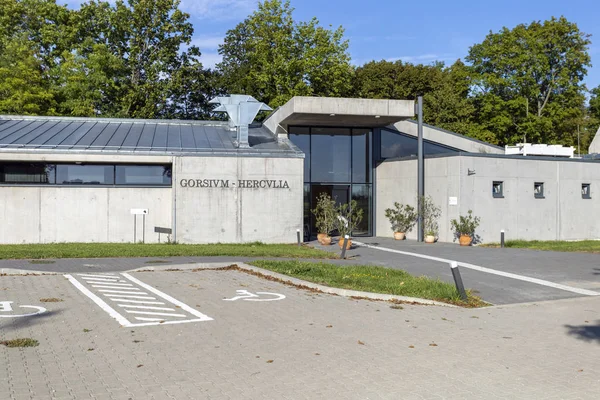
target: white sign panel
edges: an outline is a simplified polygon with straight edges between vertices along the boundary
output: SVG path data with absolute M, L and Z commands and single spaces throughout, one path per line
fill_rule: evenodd
M 148 209 L 132 209 L 130 210 L 131 214 L 136 215 L 141 215 L 148 214 Z
M 451 206 L 455 206 L 458 205 L 458 198 L 456 197 L 449 197 L 449 203 L 447 203 Z

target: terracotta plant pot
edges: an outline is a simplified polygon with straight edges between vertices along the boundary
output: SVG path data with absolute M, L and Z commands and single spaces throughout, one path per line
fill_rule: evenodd
M 323 244 L 322 242 L 323 238 L 327 237 L 328 235 L 325 233 L 318 233 L 317 237 L 317 241 L 322 244 Z
M 332 241 L 332 238 L 328 236 L 326 236 L 322 238 L 320 242 L 322 245 L 327 246 L 331 245 Z
M 403 232 L 394 232 L 394 239 L 397 240 L 404 240 L 405 238 L 405 233 Z
M 460 247 L 461 246 L 470 246 L 472 242 L 472 237 L 468 235 L 461 234 L 459 238 Z
M 426 235 L 424 239 L 426 243 L 435 243 L 435 236 L 433 235 Z
M 341 250 L 343 247 L 344 238 L 342 237 L 340 237 L 338 241 L 338 244 Z M 352 240 L 350 239 L 347 240 L 346 250 L 352 249 L 351 248 L 352 244 Z

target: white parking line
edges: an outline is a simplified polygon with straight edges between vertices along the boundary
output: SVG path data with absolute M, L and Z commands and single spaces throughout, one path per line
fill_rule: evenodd
M 80 281 L 71 275 L 65 275 L 73 285 L 119 322 L 122 326 L 129 327 L 209 321 L 213 319 L 182 302 L 139 280 L 126 273 L 114 277 L 121 282 L 131 282 L 123 284 L 118 284 L 113 281 L 101 282 L 94 282 L 94 279 L 86 279 L 82 277 Z M 112 307 L 108 302 L 115 302 L 117 309 Z M 158 301 L 158 298 L 163 299 L 167 302 Z M 133 305 L 120 303 L 133 303 Z M 129 319 L 128 314 L 133 314 Z M 149 317 L 141 317 L 145 314 Z M 151 306 L 158 305 L 163 307 Z M 176 306 L 176 308 L 169 307 Z
M 107 278 L 89 277 L 81 277 L 85 280 L 89 282 L 91 281 L 110 282 L 114 282 L 119 281 L 120 278 L 116 277 L 112 278 Z
M 103 274 L 99 275 L 91 274 L 78 274 L 78 276 L 80 276 L 85 279 L 85 277 L 90 277 L 105 278 L 112 277 L 119 278 L 119 277 L 113 274 Z
M 97 288 L 117 289 L 127 289 L 130 287 L 124 287 L 109 285 L 91 285 L 92 287 Z
M 163 305 L 166 303 L 155 301 L 157 302 L 152 301 L 148 301 L 132 300 L 117 298 L 113 298 L 112 300 L 116 302 L 124 302 L 140 304 L 150 304 Z
M 188 316 L 184 314 L 178 314 L 166 313 L 154 312 L 140 311 L 124 310 L 128 313 L 135 314 L 149 315 L 164 316 L 179 317 L 184 318 Z
M 131 291 L 115 290 L 107 290 L 101 289 L 103 290 L 99 290 L 99 292 L 106 293 L 111 293 L 130 294 L 142 294 L 146 295 L 149 293 L 144 292 L 140 292 L 139 289 L 135 289 L 138 290 L 137 292 L 132 290 Z
M 135 317 L 136 320 L 147 321 L 164 321 L 164 319 L 158 318 L 151 318 L 139 317 Z M 176 321 L 179 322 L 185 322 L 183 321 Z
M 129 327 L 131 324 L 128 320 L 105 303 L 102 299 L 97 296 L 78 281 L 70 275 L 65 275 L 73 285 L 89 298 L 112 317 L 118 321 L 121 325 Z
M 549 287 L 584 295 L 591 296 L 600 296 L 600 292 L 593 291 L 560 284 L 545 280 L 525 276 L 507 272 L 501 271 L 479 266 L 473 264 L 457 261 L 460 266 L 482 272 L 496 275 Z M 446 263 L 456 261 L 447 259 L 415 253 L 408 252 L 371 245 L 359 242 L 353 242 L 357 245 L 382 251 L 406 255 Z
M 99 283 L 92 282 L 88 282 L 86 283 L 94 284 L 94 283 L 98 285 L 98 286 L 107 285 L 116 286 L 131 287 L 134 285 L 126 283 L 121 283 L 113 282 L 115 283 L 97 282 Z
M 122 304 L 118 304 L 119 307 L 128 308 L 132 308 L 145 309 L 163 311 L 176 311 L 175 309 L 171 308 L 162 307 L 144 306 L 128 305 Z
M 127 298 L 143 299 L 150 300 L 155 300 L 157 299 L 153 297 L 143 296 L 125 295 L 115 294 L 103 294 L 103 295 L 112 299 L 113 297 L 122 298 L 120 297 Z

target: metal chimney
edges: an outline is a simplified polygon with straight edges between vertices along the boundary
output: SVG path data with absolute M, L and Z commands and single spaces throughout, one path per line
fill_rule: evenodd
M 237 134 L 236 141 L 237 148 L 249 148 L 248 135 L 249 124 L 251 124 L 259 111 L 272 111 L 272 108 L 265 104 L 258 101 L 250 95 L 232 95 L 225 97 L 217 97 L 209 101 L 209 104 L 221 104 L 212 111 L 217 112 L 227 112 L 231 124 L 236 127 Z

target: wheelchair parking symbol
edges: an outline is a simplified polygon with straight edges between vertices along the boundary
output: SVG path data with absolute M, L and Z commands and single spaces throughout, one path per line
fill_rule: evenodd
M 12 305 L 13 301 L 0 301 L 0 318 L 10 318 L 27 317 L 37 315 L 47 311 L 44 307 L 25 305 L 17 306 L 20 308 L 31 309 L 35 309 L 36 312 L 24 314 L 7 314 L 15 311 L 14 310 Z
M 285 299 L 286 296 L 281 294 L 266 292 L 257 292 L 254 294 L 246 290 L 237 290 L 236 292 L 238 296 L 231 298 L 222 300 L 227 301 L 234 301 L 238 300 L 251 301 L 275 301 Z M 264 298 L 265 295 L 269 298 Z

